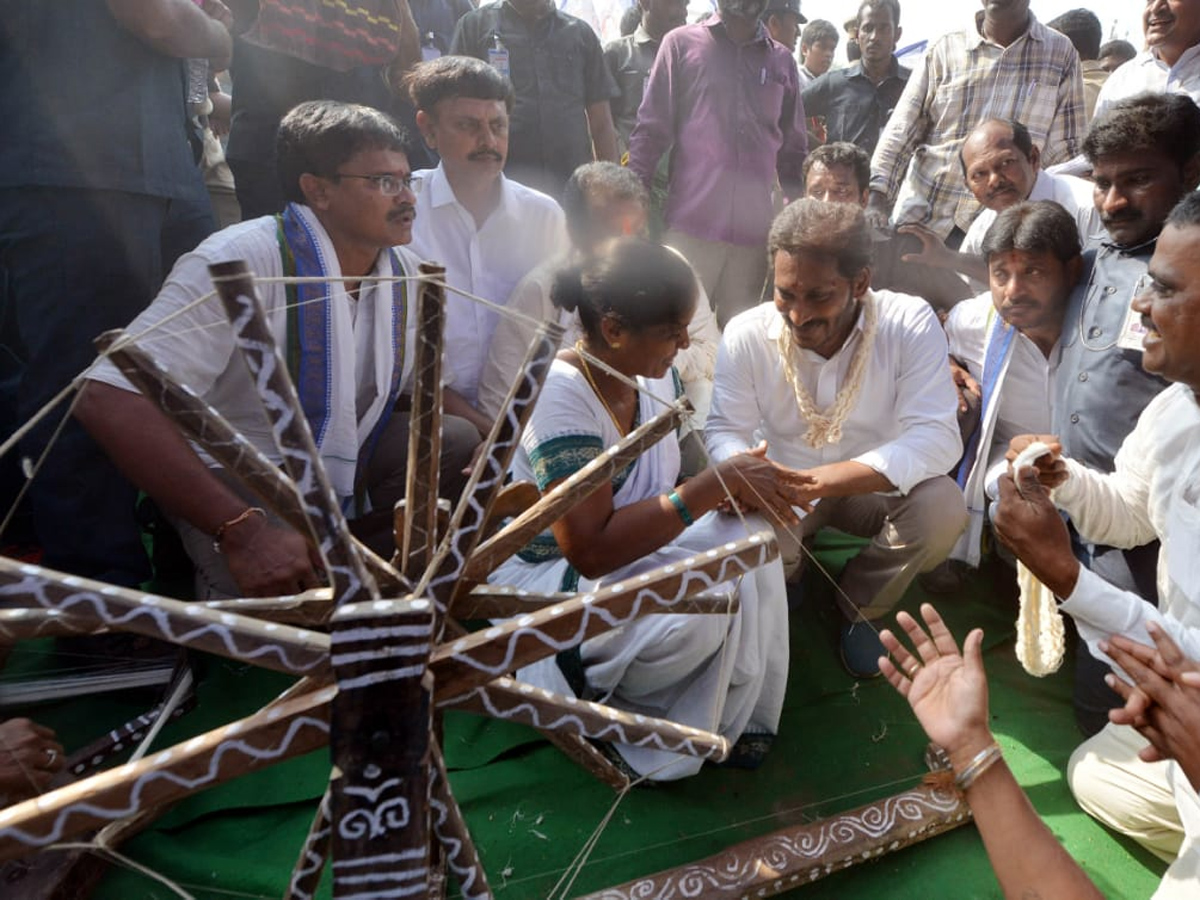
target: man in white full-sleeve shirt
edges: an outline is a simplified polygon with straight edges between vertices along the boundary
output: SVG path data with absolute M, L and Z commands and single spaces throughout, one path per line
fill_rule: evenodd
M 406 79 L 416 109 L 416 121 L 427 144 L 441 155 L 439 167 L 413 173 L 419 187 L 411 248 L 419 257 L 445 265 L 447 285 L 444 366 L 449 381 L 445 395 L 446 411 L 470 420 L 484 436 L 494 420 L 480 411 L 478 401 L 479 379 L 499 313 L 467 297 L 464 293 L 504 306 L 517 283 L 538 264 L 565 251 L 567 243 L 563 211 L 552 198 L 505 177 L 502 171 L 507 157 L 509 118 L 514 100 L 511 83 L 493 67 L 472 57 L 447 56 L 419 64 Z
M 1146 645 L 1153 644 L 1146 626 L 1152 622 L 1171 636 L 1189 659 L 1200 660 L 1200 354 L 1200 264 L 1193 249 L 1200 238 L 1200 195 L 1191 191 L 1178 204 L 1167 219 L 1133 303 L 1143 334 L 1143 368 L 1175 383 L 1152 399 L 1117 453 L 1112 474 L 1098 471 L 1052 452 L 1037 461 L 1038 478 L 1031 467 L 1001 480 L 1001 501 L 995 519 L 996 532 L 1058 600 L 1060 611 L 1070 614 L 1092 651 L 1106 661 L 1104 640 L 1116 633 Z M 1176 760 L 1149 762 L 1139 756 L 1149 743 L 1134 726 L 1111 722 L 1072 753 L 1067 777 L 1080 806 L 1103 823 L 1131 837 L 1171 864 L 1154 899 L 1171 900 L 1200 896 L 1200 801 L 1195 784 Z M 1073 554 L 1059 510 L 1067 512 L 1080 535 L 1088 541 L 1127 549 L 1160 540 L 1157 567 L 1157 607 L 1131 591 L 1122 589 L 1080 564 Z M 1141 717 L 1148 727 L 1162 731 L 1156 704 Z M 1019 450 L 1036 436 L 1015 437 L 1011 450 Z M 1053 446 L 1055 437 L 1037 436 Z
M 961 455 L 955 390 L 946 366 L 947 341 L 930 306 L 918 297 L 870 289 L 871 233 L 858 206 L 804 199 L 792 203 L 776 218 L 767 243 L 776 285 L 774 300 L 738 315 L 727 325 L 719 352 L 705 442 L 717 462 L 766 440 L 770 459 L 809 475 L 812 509 L 798 526 L 776 525 L 785 568 L 794 579 L 804 562 L 801 542 L 828 525 L 872 540 L 847 566 L 840 580 L 838 602 L 845 617 L 841 640 L 842 659 L 850 673 L 863 678 L 877 674 L 881 646 L 871 623 L 887 615 L 919 571 L 928 571 L 944 560 L 967 522 L 963 496 L 947 473 Z

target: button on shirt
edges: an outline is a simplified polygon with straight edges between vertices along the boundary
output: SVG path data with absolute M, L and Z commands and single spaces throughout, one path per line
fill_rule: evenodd
M 1189 48 L 1181 55 L 1174 66 L 1169 66 L 1159 58 L 1154 50 L 1143 51 L 1114 71 L 1102 87 L 1096 102 L 1095 115 L 1099 115 L 1116 102 L 1146 91 L 1154 93 L 1182 93 L 1188 95 L 1200 105 L 1200 44 Z
M 771 193 L 777 173 L 786 196 L 800 196 L 803 187 L 802 166 L 808 145 L 795 60 L 786 49 L 771 39 L 760 22 L 756 37 L 740 47 L 729 38 L 718 13 L 702 23 L 675 28 L 665 36 L 651 72 L 630 143 L 629 165 L 649 188 L 660 159 L 670 150 L 670 185 L 665 211 L 666 226 L 702 240 L 752 247 L 764 243 L 773 217 Z
M 510 177 L 557 197 L 574 169 L 595 159 L 585 108 L 616 97 L 619 91 L 606 67 L 598 37 L 584 21 L 556 10 L 536 20 L 524 19 L 506 0 L 473 10 L 459 21 L 450 53 L 468 55 L 487 61 L 497 37 L 508 53 L 509 75 L 517 98 L 511 117 L 509 149 L 506 170 Z
M 860 62 L 843 69 L 830 71 L 816 78 L 803 89 L 802 98 L 806 116 L 825 117 L 827 142 L 847 141 L 856 144 L 869 154 L 874 151 L 881 131 L 891 115 L 911 74 L 911 70 L 901 66 L 893 57 L 889 73 L 877 86 L 864 73 Z
M 899 224 L 921 221 L 944 238 L 957 226 L 966 232 L 980 206 L 967 189 L 957 155 L 963 142 L 979 122 L 990 117 L 1022 121 L 1041 153 L 1044 166 L 1072 159 L 1080 149 L 1084 124 L 1084 97 L 1078 54 L 1068 39 L 1040 24 L 1030 12 L 1030 28 L 1005 48 L 982 36 L 982 14 L 978 12 L 974 29 L 953 32 L 934 42 L 910 78 L 893 115 L 881 135 L 871 163 L 871 188 L 897 203 L 893 219 Z M 907 175 L 904 198 L 897 199 Z
M 1056 381 L 1055 427 L 1052 431 L 1060 437 L 1065 455 L 1104 472 L 1112 472 L 1115 454 L 1150 401 L 1164 389 L 1168 383 L 1142 369 L 1142 351 L 1122 349 L 1115 344 L 1132 300 L 1135 283 L 1145 273 L 1156 242 L 1152 241 L 1126 250 L 1107 243 L 1084 255 L 1084 279 L 1072 294 L 1062 331 L 1062 359 Z
M 873 291 L 878 311 L 878 326 L 859 397 L 844 425 L 840 442 L 813 449 L 803 438 L 808 429 L 785 373 L 778 342 L 785 321 L 772 303 L 764 303 L 733 318 L 726 327 L 718 353 L 712 405 L 706 425 L 706 444 L 715 462 L 756 445 L 761 437 L 767 440 L 769 458 L 799 470 L 853 459 L 883 474 L 903 495 L 928 478 L 947 473 L 961 455 L 962 446 L 956 419 L 957 397 L 947 364 L 947 341 L 935 315 L 925 300 L 886 291 Z M 794 350 L 797 375 L 814 398 L 817 409 L 828 410 L 844 382 L 855 350 L 863 338 L 861 315 L 845 345 L 828 360 L 809 350 Z
M 416 218 L 410 247 L 422 260 L 436 261 L 446 267 L 446 284 L 498 304 L 505 304 L 518 281 L 543 260 L 565 251 L 566 241 L 563 213 L 554 199 L 501 176 L 501 203 L 478 229 L 473 216 L 457 200 L 441 165 L 437 168 L 414 173 L 421 183 L 416 205 Z M 472 404 L 476 401 L 478 379 L 499 314 L 451 290 L 447 291 L 444 360 L 450 386 Z

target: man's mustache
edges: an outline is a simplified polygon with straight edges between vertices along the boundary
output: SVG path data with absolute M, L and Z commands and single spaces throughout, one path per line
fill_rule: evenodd
M 502 162 L 502 157 L 497 151 L 491 150 L 478 150 L 468 155 L 469 161 L 476 161 L 490 159 L 498 162 Z
M 1131 210 L 1127 210 L 1114 214 L 1101 214 L 1101 222 L 1106 226 L 1110 224 L 1117 224 L 1125 222 L 1130 222 L 1139 221 L 1142 217 L 1140 212 Z

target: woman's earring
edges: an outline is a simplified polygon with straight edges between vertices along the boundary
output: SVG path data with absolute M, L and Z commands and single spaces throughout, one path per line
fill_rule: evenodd
M 618 350 L 622 347 L 620 343 L 613 343 L 609 346 L 614 350 Z

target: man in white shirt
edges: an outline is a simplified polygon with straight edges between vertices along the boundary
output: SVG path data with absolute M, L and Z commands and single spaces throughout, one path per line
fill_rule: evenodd
M 971 522 L 950 556 L 978 567 L 990 486 L 1003 471 L 1010 440 L 1020 434 L 1046 433 L 1051 430 L 1056 373 L 1061 355 L 1059 341 L 1071 293 L 1082 271 L 1081 249 L 1071 216 L 1053 201 L 1021 202 L 1001 212 L 982 240 L 982 250 L 989 274 L 990 291 L 955 305 L 944 323 L 951 355 L 982 388 L 979 423 L 969 437 L 957 479 L 964 490 Z
M 982 239 L 1000 212 L 1019 202 L 1049 200 L 1056 202 L 1072 216 L 1082 246 L 1097 242 L 1105 236 L 1104 226 L 1093 199 L 1093 185 L 1086 180 L 1069 175 L 1055 175 L 1040 169 L 1041 154 L 1024 125 L 1012 120 L 986 119 L 974 129 L 963 144 L 958 157 L 967 187 L 984 208 L 974 220 L 957 252 L 946 247 L 936 233 L 921 225 L 903 225 L 899 231 L 919 236 L 924 246 L 916 260 L 940 268 L 950 269 L 966 275 L 977 290 L 986 290 L 988 283 L 987 265 L 981 254 Z
M 767 246 L 774 270 L 775 300 L 738 315 L 727 325 L 719 352 L 706 443 L 716 462 L 767 441 L 767 456 L 808 476 L 811 506 L 798 526 L 776 525 L 785 568 L 794 579 L 803 564 L 802 542 L 826 525 L 873 540 L 848 564 L 840 580 L 838 603 L 845 617 L 840 647 L 844 664 L 856 678 L 877 675 L 880 646 L 873 622 L 887 614 L 919 572 L 930 570 L 944 560 L 967 522 L 963 496 L 947 473 L 961 454 L 954 386 L 946 365 L 947 341 L 930 306 L 919 298 L 870 289 L 871 233 L 860 207 L 805 198 L 792 203 L 774 220 Z
M 1060 599 L 1059 609 L 1073 616 L 1081 636 L 1102 659 L 1109 635 L 1119 634 L 1144 644 L 1154 644 L 1145 626 L 1153 621 L 1171 636 L 1189 658 L 1200 659 L 1200 354 L 1200 264 L 1193 249 L 1200 238 L 1200 195 L 1189 193 L 1169 215 L 1133 305 L 1145 330 L 1143 367 L 1175 383 L 1150 402 L 1116 456 L 1114 473 L 1103 473 L 1051 452 L 1031 467 L 1001 479 L 1001 499 L 994 522 L 997 533 L 1038 579 Z M 1171 862 L 1155 900 L 1195 897 L 1200 886 L 1200 798 L 1176 762 L 1150 762 L 1140 755 L 1149 745 L 1129 724 L 1110 724 L 1075 750 L 1067 771 L 1072 789 L 1084 810 Z M 1072 553 L 1069 535 L 1057 508 L 1065 510 L 1087 541 L 1129 548 L 1160 539 L 1157 573 L 1158 606 L 1112 584 L 1080 564 Z M 1013 453 L 1036 437 L 1028 434 L 1013 441 Z M 1158 709 L 1152 705 L 1143 716 L 1153 726 Z M 1040 436 L 1056 450 L 1053 436 Z
M 1115 102 L 1148 91 L 1156 93 L 1184 93 L 1200 104 L 1200 0 L 1146 0 L 1143 15 L 1143 23 L 1147 48 L 1112 73 L 1101 89 L 1096 102 L 1094 119 Z
M 395 408 L 411 390 L 415 328 L 417 259 L 407 249 L 414 213 L 404 133 L 387 115 L 367 107 L 317 100 L 299 105 L 281 120 L 277 141 L 277 164 L 288 204 L 282 215 L 257 218 L 220 231 L 180 259 L 153 303 L 126 328 L 169 375 L 196 393 L 274 463 L 282 460 L 258 391 L 238 350 L 224 307 L 212 293 L 211 264 L 243 259 L 256 276 L 314 276 L 319 282 L 288 285 L 273 281 L 258 285 L 258 296 L 278 347 L 288 350 L 288 365 L 331 485 L 350 518 L 373 528 L 384 518 L 381 552 L 391 547 L 391 507 L 402 495 L 407 453 L 408 416 Z M 172 423 L 107 360 L 91 371 L 75 414 L 122 471 L 157 502 L 178 529 L 197 570 L 198 597 L 291 595 L 319 584 L 319 556 L 306 537 L 264 511 L 234 477 L 186 442 Z M 468 422 L 444 420 L 442 470 L 446 476 L 460 473 L 479 440 Z
M 519 280 L 537 264 L 566 250 L 566 238 L 562 211 L 553 199 L 503 176 L 507 156 L 510 114 L 514 101 L 512 86 L 494 67 L 472 57 L 447 56 L 417 65 L 405 80 L 417 112 L 416 121 L 427 144 L 442 157 L 437 168 L 413 173 L 419 184 L 412 249 L 420 258 L 446 266 L 447 314 L 445 335 L 446 411 L 470 420 L 484 436 L 494 421 L 478 407 L 479 378 L 499 314 L 466 295 L 503 306 Z

